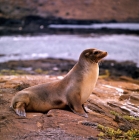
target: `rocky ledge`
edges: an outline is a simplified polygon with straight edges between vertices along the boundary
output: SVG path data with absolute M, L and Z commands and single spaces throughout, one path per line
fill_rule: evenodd
M 25 139 L 27 140 L 32 139 L 34 140 L 39 139 L 55 139 L 53 140 L 62 139 L 82 140 L 113 139 L 139 139 L 139 79 L 139 69 L 134 63 L 130 62 L 124 62 L 120 63 L 115 61 L 106 61 L 101 62 L 100 67 L 100 75 L 96 87 L 85 104 L 86 108 L 88 112 L 88 118 L 84 118 L 77 115 L 73 113 L 69 110 L 63 110 L 55 109 L 51 110 L 47 113 L 43 114 L 44 113 L 28 112 L 27 114 L 27 118 L 17 116 L 13 110 L 9 107 L 12 98 L 16 92 L 28 87 L 39 84 L 55 80 L 62 79 L 67 72 L 71 69 L 76 62 L 72 60 L 57 59 L 49 58 L 47 59 L 32 60 L 20 61 L 13 61 L 2 63 L 0 65 L 0 122 L 0 139 L 4 140 Z
M 82 140 L 113 139 L 139 139 L 139 103 L 139 85 L 134 83 L 127 79 L 126 80 L 115 80 L 108 77 L 100 76 L 97 83 L 96 87 L 85 104 L 86 108 L 88 112 L 88 118 L 84 118 L 77 115 L 73 113 L 69 110 L 64 110 L 54 109 L 45 114 L 42 113 L 30 112 L 27 113 L 27 118 L 17 116 L 13 110 L 9 108 L 11 99 L 15 94 L 18 91 L 23 89 L 34 85 L 59 79 L 63 78 L 63 76 L 53 76 L 47 75 L 43 76 L 35 75 L 24 75 L 16 76 L 12 75 L 10 76 L 0 76 L 0 135 L 0 139 L 7 140 L 24 139 L 28 140 L 30 139 L 34 140 L 39 139 L 51 139 L 55 140 L 60 139 L 70 139 L 75 140 L 79 139 Z

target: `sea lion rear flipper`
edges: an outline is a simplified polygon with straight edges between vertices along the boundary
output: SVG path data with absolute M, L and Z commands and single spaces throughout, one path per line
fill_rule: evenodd
M 16 114 L 23 117 L 26 117 L 26 114 L 25 109 L 22 109 L 22 110 L 18 108 L 16 109 L 15 110 Z
M 87 118 L 88 116 L 85 112 L 82 106 L 80 96 L 76 94 L 76 95 L 73 99 L 73 96 L 71 100 L 69 96 L 69 106 L 72 111 L 76 114 L 80 116 L 85 117 Z
M 15 109 L 14 109 L 17 115 L 24 117 L 26 117 L 25 106 L 26 105 L 22 102 L 17 102 L 19 103 L 16 103 Z

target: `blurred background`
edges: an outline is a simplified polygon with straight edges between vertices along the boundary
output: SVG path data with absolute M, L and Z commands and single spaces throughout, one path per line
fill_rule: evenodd
M 84 49 L 91 48 L 95 48 L 107 51 L 109 55 L 106 57 L 106 62 L 102 64 L 102 68 L 107 69 L 112 67 L 118 70 L 124 69 L 124 71 L 128 71 L 128 74 L 134 78 L 139 78 L 139 7 L 139 0 L 123 0 L 125 1 L 117 0 L 104 0 L 106 1 L 98 0 L 0 0 L 0 69 L 2 74 L 7 73 L 6 69 L 15 70 L 24 70 L 30 72 L 35 70 L 40 73 L 43 71 L 53 70 L 53 72 L 47 74 L 55 74 L 58 70 L 67 72 L 75 63 L 77 61 L 80 54 Z M 31 63 L 36 61 L 39 63 Z M 48 61 L 46 63 L 46 57 Z M 124 72 L 125 76 L 126 72 Z

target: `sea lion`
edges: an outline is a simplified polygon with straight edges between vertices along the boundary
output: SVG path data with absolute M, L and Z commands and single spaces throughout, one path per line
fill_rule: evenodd
M 92 92 L 94 88 L 98 78 L 99 73 L 99 69 L 98 62 L 107 55 L 107 52 L 102 51 L 95 49 L 85 49 L 81 54 L 79 58 L 79 60 L 75 65 L 67 74 L 63 79 L 55 81 L 48 83 L 41 84 L 27 88 L 23 90 L 18 92 L 13 98 L 11 104 L 11 106 L 19 116 L 26 116 L 26 112 L 24 111 L 29 111 L 46 112 L 52 109 L 61 109 L 67 107 L 65 106 L 69 106 L 72 111 L 77 114 L 84 117 L 88 117 L 85 110 L 83 105 L 86 101 Z

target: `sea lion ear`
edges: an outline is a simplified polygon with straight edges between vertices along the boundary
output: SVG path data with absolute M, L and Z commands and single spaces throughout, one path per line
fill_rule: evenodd
M 87 57 L 91 54 L 88 52 L 86 52 L 85 55 Z

